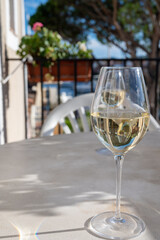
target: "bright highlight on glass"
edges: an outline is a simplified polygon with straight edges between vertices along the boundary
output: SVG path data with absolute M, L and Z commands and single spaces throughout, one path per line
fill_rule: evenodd
M 104 238 L 121 240 L 128 239 L 138 236 L 145 229 L 145 225 L 143 221 L 137 217 L 126 213 L 121 213 L 120 208 L 121 182 L 122 167 L 125 154 L 137 144 L 143 137 L 148 129 L 150 116 L 149 111 L 149 107 L 147 94 L 142 71 L 140 67 L 116 67 L 118 68 L 110 67 L 103 67 L 100 72 L 99 78 L 91 108 L 91 120 L 94 131 L 100 141 L 113 153 L 116 164 L 116 212 L 108 212 L 100 214 L 92 218 L 90 223 L 92 232 L 99 236 Z

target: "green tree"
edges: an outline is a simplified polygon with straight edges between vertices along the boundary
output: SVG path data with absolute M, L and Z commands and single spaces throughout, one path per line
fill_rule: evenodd
M 146 57 L 153 58 L 160 57 L 160 0 L 66 0 L 48 0 L 47 4 L 40 5 L 35 14 L 31 17 L 30 22 L 31 26 L 35 21 L 40 21 L 47 27 L 55 31 L 57 31 L 66 39 L 73 42 L 80 40 L 86 39 L 88 34 L 91 32 L 96 34 L 98 40 L 104 43 L 110 43 L 116 46 L 124 52 L 128 56 L 135 58 L 140 49 L 144 53 Z M 148 69 L 145 73 L 150 96 L 150 102 L 154 102 L 154 83 L 156 64 L 154 61 L 148 64 Z
M 160 0 L 88 0 L 90 1 L 82 0 L 50 0 L 45 4 L 40 5 L 35 14 L 31 17 L 30 22 L 31 26 L 35 21 L 40 21 L 48 28 L 58 32 L 66 39 L 73 41 L 81 40 L 87 37 L 89 31 L 95 33 L 100 41 L 104 43 L 111 43 L 117 46 L 125 53 L 127 53 L 133 57 L 135 57 L 139 48 L 146 53 L 146 56 L 153 57 L 157 56 L 158 43 L 160 38 Z M 126 45 L 122 47 L 122 42 Z

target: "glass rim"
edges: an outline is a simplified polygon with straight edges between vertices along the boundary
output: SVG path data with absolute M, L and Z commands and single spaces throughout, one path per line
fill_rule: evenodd
M 143 69 L 140 67 L 126 67 L 128 66 L 122 67 L 117 67 L 119 66 L 115 67 L 109 67 L 111 66 L 107 67 L 109 66 L 105 66 L 101 68 L 104 69 Z

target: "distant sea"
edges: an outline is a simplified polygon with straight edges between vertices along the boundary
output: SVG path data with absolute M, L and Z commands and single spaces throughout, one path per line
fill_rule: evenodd
M 71 98 L 75 96 L 75 83 L 73 82 L 62 82 L 64 83 L 60 83 L 60 95 L 65 95 L 70 98 Z M 88 93 L 92 92 L 91 91 L 91 82 L 77 82 L 76 88 L 77 90 L 77 95 Z M 49 89 L 50 88 L 57 88 L 57 83 L 43 83 L 43 88 Z M 93 82 L 93 90 L 95 90 L 96 84 L 97 81 L 95 79 Z

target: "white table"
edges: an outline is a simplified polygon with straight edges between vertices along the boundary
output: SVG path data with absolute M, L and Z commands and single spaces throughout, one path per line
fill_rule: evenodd
M 19 239 L 18 235 L 21 234 L 21 239 L 74 240 L 92 240 L 97 238 L 87 232 L 84 228 L 84 223 L 91 217 L 99 213 L 109 210 L 114 210 L 115 206 L 115 167 L 112 154 L 108 151 L 104 154 L 97 153 L 103 147 L 93 133 L 64 135 L 25 141 L 6 145 L 0 147 L 1 164 L 0 171 L 0 239 Z M 160 239 L 160 132 L 149 132 L 139 144 L 131 151 L 126 156 L 124 164 L 122 187 L 122 211 L 126 211 L 138 215 L 144 220 L 147 225 L 147 229 L 137 240 L 143 239 L 147 240 Z M 38 236 L 33 235 L 38 230 Z M 25 234 L 30 234 L 30 236 L 25 236 Z

